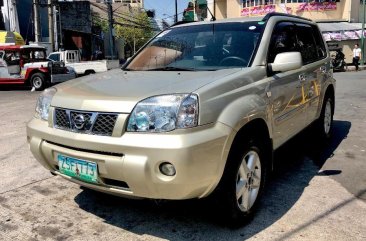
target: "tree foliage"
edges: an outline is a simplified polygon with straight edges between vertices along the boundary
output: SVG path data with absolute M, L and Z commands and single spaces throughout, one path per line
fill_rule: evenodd
M 125 43 L 129 46 L 132 51 L 135 44 L 135 49 L 137 50 L 145 44 L 153 35 L 153 29 L 150 22 L 149 18 L 145 12 L 139 12 L 135 11 L 133 12 L 116 18 L 114 27 L 115 31 L 116 37 L 124 39 Z
M 108 32 L 108 21 L 100 17 L 100 14 L 96 12 L 92 11 L 91 12 L 92 22 L 92 26 L 94 26 L 100 28 L 102 32 Z

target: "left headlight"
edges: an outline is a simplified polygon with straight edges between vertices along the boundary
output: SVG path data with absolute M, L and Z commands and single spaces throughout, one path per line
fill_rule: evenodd
M 56 92 L 56 89 L 54 88 L 50 88 L 43 91 L 38 98 L 36 105 L 35 112 L 35 117 L 47 121 L 49 116 L 49 108 L 51 104 L 52 99 Z
M 198 96 L 194 94 L 174 94 L 172 95 L 166 95 L 151 97 L 140 102 L 136 105 L 129 118 L 127 129 L 127 131 L 134 132 L 164 132 L 171 131 L 175 129 L 180 129 L 194 127 L 198 125 Z

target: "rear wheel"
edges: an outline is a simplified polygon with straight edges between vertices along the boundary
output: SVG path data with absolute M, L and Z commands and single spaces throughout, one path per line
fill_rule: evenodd
M 31 87 L 38 91 L 41 90 L 43 90 L 46 86 L 46 78 L 45 74 L 41 73 L 37 73 L 33 74 L 30 80 Z
M 326 95 L 323 104 L 321 114 L 319 118 L 316 122 L 315 124 L 315 128 L 316 134 L 320 136 L 323 140 L 327 140 L 330 139 L 333 126 L 334 103 L 332 98 L 328 95 Z
M 265 155 L 265 147 L 260 143 L 265 143 L 254 139 L 250 139 L 245 141 L 238 141 L 233 148 L 229 156 L 228 162 L 221 181 L 218 187 L 217 194 L 223 213 L 226 217 L 231 225 L 239 225 L 244 221 L 248 220 L 258 205 L 258 201 L 263 190 L 267 172 L 266 172 L 268 160 L 266 160 L 269 155 Z

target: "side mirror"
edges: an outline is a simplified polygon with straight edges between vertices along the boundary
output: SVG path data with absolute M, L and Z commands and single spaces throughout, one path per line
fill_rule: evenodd
M 297 69 L 302 67 L 303 63 L 302 62 L 301 52 L 285 52 L 283 53 L 277 54 L 273 63 L 269 64 L 270 67 L 273 72 L 284 72 Z

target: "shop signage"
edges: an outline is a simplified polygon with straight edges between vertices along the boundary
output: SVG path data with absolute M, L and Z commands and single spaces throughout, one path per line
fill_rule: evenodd
M 311 3 L 307 3 L 299 4 L 299 6 L 297 8 L 297 12 L 312 11 L 329 11 L 336 10 L 337 8 L 337 4 L 334 2 L 325 2 L 321 3 L 317 2 L 313 2 Z
M 276 7 L 274 6 L 276 5 L 261 5 L 257 6 L 244 8 L 241 10 L 241 16 L 259 15 L 265 15 L 268 13 L 275 12 Z
M 356 40 L 361 39 L 362 34 L 362 30 L 351 30 L 349 31 L 331 32 L 323 32 L 322 34 L 325 41 L 334 41 L 351 40 Z M 366 31 L 364 34 L 365 38 L 366 36 Z

